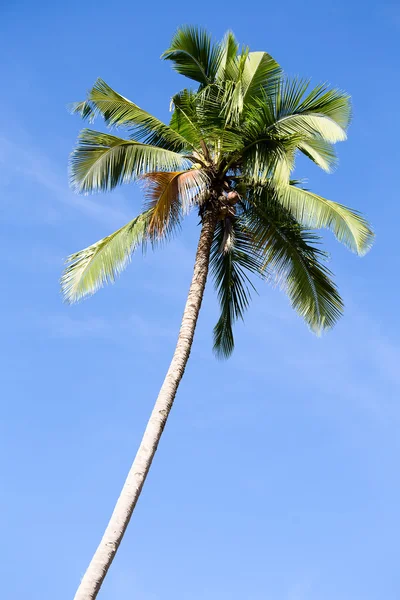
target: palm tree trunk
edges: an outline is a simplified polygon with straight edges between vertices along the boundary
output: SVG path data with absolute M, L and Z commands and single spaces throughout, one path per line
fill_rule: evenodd
M 177 343 L 173 357 L 142 439 L 140 446 L 102 539 L 77 590 L 74 600 L 92 600 L 96 598 L 104 579 L 117 551 L 130 520 L 155 454 L 188 360 L 194 336 L 197 321 L 207 280 L 211 246 L 217 218 L 214 210 L 209 210 L 204 215 L 196 256 L 193 275 L 184 311 Z

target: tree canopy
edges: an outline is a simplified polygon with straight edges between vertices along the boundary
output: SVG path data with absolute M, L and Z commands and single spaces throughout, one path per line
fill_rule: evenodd
M 117 231 L 85 249 L 70 256 L 61 283 L 65 300 L 72 303 L 95 292 L 106 282 L 112 282 L 124 267 L 137 247 L 146 244 L 157 246 L 160 239 L 169 237 L 178 231 L 185 216 L 192 210 L 198 210 L 200 217 L 211 208 L 219 212 L 210 256 L 212 273 L 221 309 L 214 331 L 214 348 L 218 356 L 228 356 L 234 348 L 233 323 L 243 317 L 254 288 L 255 275 L 284 287 L 293 307 L 316 333 L 333 326 L 343 312 L 343 303 L 326 264 L 327 255 L 321 248 L 321 237 L 315 230 L 326 228 L 332 231 L 337 239 L 359 255 L 365 254 L 373 242 L 373 233 L 367 222 L 359 212 L 303 188 L 301 181 L 293 179 L 296 156 L 300 152 L 328 173 L 338 164 L 334 144 L 345 140 L 351 116 L 351 104 L 349 94 L 322 84 L 312 88 L 309 81 L 287 77 L 275 59 L 265 52 L 250 52 L 247 47 L 240 47 L 231 31 L 217 44 L 204 29 L 184 27 L 177 31 L 162 58 L 170 62 L 176 71 L 192 81 L 171 99 L 171 120 L 167 125 L 115 91 L 101 79 L 97 80 L 84 101 L 73 105 L 72 111 L 91 123 L 100 116 L 113 133 L 83 129 L 71 157 L 70 175 L 72 187 L 80 193 L 110 191 L 120 184 L 138 181 L 143 187 L 144 203 L 143 212 Z M 122 128 L 126 133 L 124 139 L 114 134 Z

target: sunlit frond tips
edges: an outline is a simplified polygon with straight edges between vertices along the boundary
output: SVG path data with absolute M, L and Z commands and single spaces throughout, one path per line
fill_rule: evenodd
M 93 294 L 106 283 L 113 283 L 118 275 L 125 267 L 130 259 L 132 253 L 139 244 L 145 243 L 148 226 L 152 213 L 151 209 L 140 215 L 112 234 L 98 241 L 87 248 L 69 256 L 66 262 L 67 266 L 61 278 L 61 288 L 63 296 L 66 302 L 73 303 L 78 301 L 88 295 Z

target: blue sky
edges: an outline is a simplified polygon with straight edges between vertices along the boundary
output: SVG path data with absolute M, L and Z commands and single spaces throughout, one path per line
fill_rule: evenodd
M 80 99 L 98 76 L 158 117 L 168 119 L 169 97 L 184 84 L 159 57 L 179 23 L 206 25 L 219 38 L 230 27 L 241 42 L 271 53 L 290 75 L 312 76 L 314 82 L 327 81 L 352 93 L 355 115 L 348 142 L 339 146 L 340 168 L 331 176 L 301 161 L 298 172 L 315 191 L 363 211 L 373 223 L 378 238 L 372 252 L 360 260 L 325 235 L 331 263 L 346 304 L 346 314 L 335 330 L 319 340 L 311 335 L 280 291 L 261 286 L 243 325 L 237 326 L 235 355 L 227 362 L 217 362 L 210 351 L 217 307 L 212 285 L 208 287 L 189 366 L 137 511 L 101 594 L 100 599 L 189 600 L 396 600 L 400 595 L 398 572 L 400 484 L 398 467 L 400 456 L 398 269 L 398 126 L 400 10 L 395 2 L 274 3 L 204 2 L 193 4 L 106 2 L 33 3 L 3 0 L 0 10 L 0 56 L 2 87 L 0 102 L 0 158 L 2 290 L 2 414 L 0 431 L 3 597 L 9 600 L 70 600 L 102 532 L 133 457 L 171 355 L 190 278 L 198 231 L 195 218 L 189 219 L 182 236 L 156 254 L 138 255 L 115 286 L 72 308 L 62 304 L 58 284 L 63 258 L 113 231 L 140 211 L 140 192 L 130 185 L 109 194 L 81 198 L 68 190 L 67 159 L 82 123 L 65 111 L 66 103 Z

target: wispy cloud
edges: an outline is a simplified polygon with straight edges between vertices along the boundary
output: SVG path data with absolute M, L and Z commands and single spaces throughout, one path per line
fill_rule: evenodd
M 115 336 L 111 323 L 100 317 L 74 318 L 63 313 L 58 315 L 51 315 L 45 318 L 40 318 L 40 322 L 45 325 L 50 335 L 55 337 L 70 338 L 72 339 L 89 337 L 92 338 L 103 338 L 107 339 L 114 338 Z
M 89 217 L 114 226 L 120 226 L 132 217 L 123 207 L 115 208 L 105 205 L 103 197 L 102 203 L 88 197 L 75 194 L 69 190 L 66 169 L 64 174 L 60 172 L 59 167 L 45 154 L 39 148 L 25 140 L 21 143 L 14 142 L 4 136 L 0 138 L 0 184 L 6 185 L 11 176 L 21 176 L 41 186 L 50 193 L 55 202 L 61 203 L 84 213 Z M 113 199 L 114 203 L 118 195 L 114 194 Z
M 254 419 L 265 415 L 265 398 L 275 400 L 277 394 L 283 398 L 299 393 L 299 401 L 308 406 L 307 410 L 331 421 L 348 437 L 363 437 L 361 444 L 370 442 L 369 435 L 380 435 L 398 428 L 400 421 L 400 409 L 398 402 L 400 387 L 400 376 L 398 366 L 400 362 L 400 345 L 390 332 L 382 329 L 372 315 L 360 313 L 361 301 L 357 306 L 349 304 L 345 317 L 335 330 L 328 332 L 321 338 L 314 337 L 289 306 L 283 294 L 261 292 L 246 316 L 246 324 L 238 323 L 236 329 L 236 349 L 229 363 L 220 363 L 221 378 L 226 373 L 235 372 L 240 381 L 250 381 L 258 391 L 250 412 L 240 404 L 231 404 L 228 411 L 225 405 L 216 405 L 211 418 L 205 413 L 197 424 L 203 428 L 228 427 L 241 427 L 248 422 L 252 427 Z M 202 344 L 196 351 L 203 361 L 214 361 L 209 348 Z M 206 306 L 207 320 L 211 319 L 210 307 Z M 206 323 L 201 333 L 208 334 Z
M 290 586 L 287 596 L 287 600 L 310 600 L 310 593 L 312 589 L 312 582 L 313 578 L 308 575 L 304 575 L 303 577 Z
M 58 249 L 50 246 L 47 246 L 35 241 L 28 249 L 24 247 L 14 247 L 12 252 L 8 252 L 5 244 L 3 256 L 3 262 L 17 271 L 30 272 L 37 272 L 55 271 L 59 277 L 59 273 L 64 261 L 64 257 L 60 254 Z
M 41 327 L 45 327 L 49 335 L 53 337 L 76 339 L 83 338 L 91 338 L 104 339 L 118 343 L 126 343 L 127 338 L 130 344 L 133 336 L 148 340 L 149 342 L 162 339 L 169 339 L 177 335 L 177 332 L 171 328 L 166 327 L 154 322 L 143 318 L 136 314 L 131 314 L 117 318 L 105 318 L 101 316 L 75 317 L 63 313 L 46 316 L 40 316 L 37 320 Z

